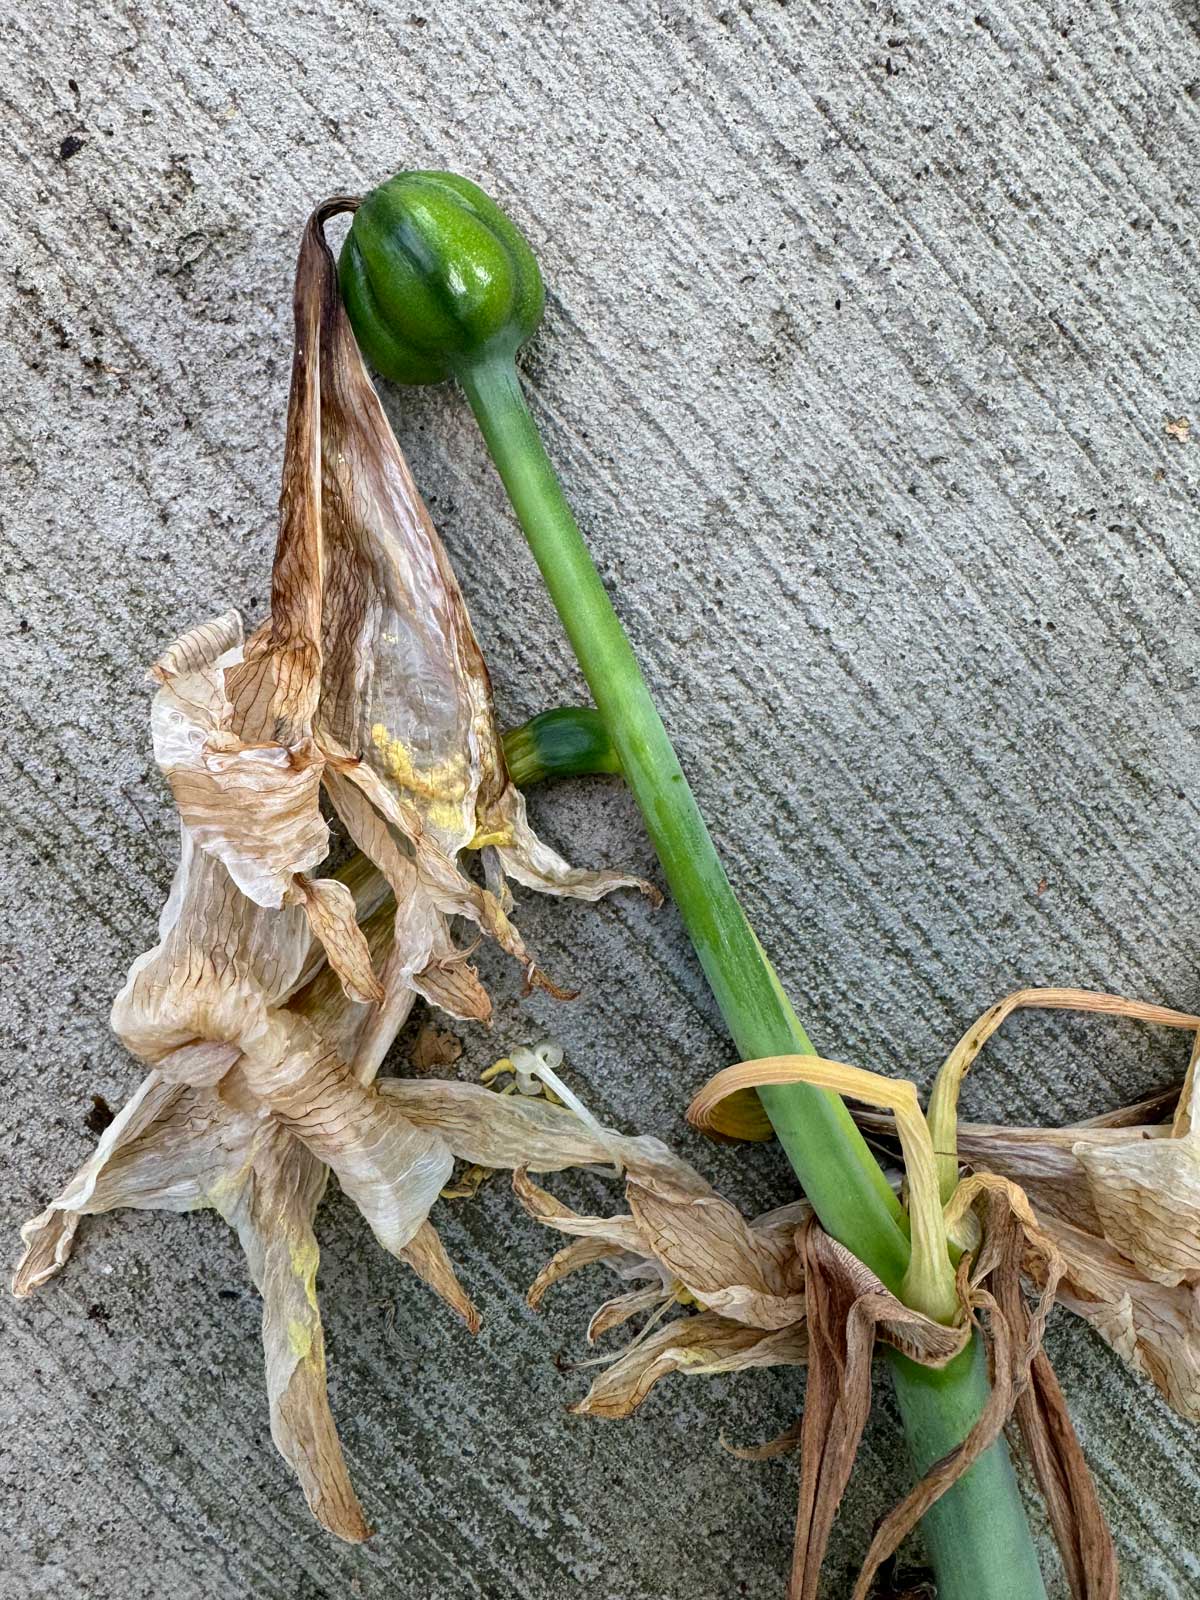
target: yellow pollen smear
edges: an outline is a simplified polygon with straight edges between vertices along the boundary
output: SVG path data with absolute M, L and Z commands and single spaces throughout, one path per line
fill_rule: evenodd
M 305 1360 L 310 1355 L 312 1347 L 312 1334 L 309 1325 L 298 1319 L 290 1319 L 288 1325 L 288 1333 L 289 1345 L 294 1355 L 300 1360 Z
M 307 1298 L 312 1309 L 317 1311 L 316 1276 L 319 1260 L 319 1248 L 314 1238 L 303 1243 L 291 1245 L 289 1250 L 290 1262 L 293 1274 L 303 1282 Z
M 246 1162 L 235 1171 L 221 1173 L 209 1184 L 204 1193 L 204 1200 L 198 1204 L 206 1205 L 219 1210 L 221 1199 L 228 1194 L 238 1193 L 244 1183 L 250 1162 Z
M 506 846 L 512 843 L 512 828 L 504 828 L 488 832 L 482 830 L 476 833 L 469 843 L 468 848 L 478 850 L 491 846 Z
M 391 736 L 383 723 L 375 723 L 371 730 L 371 739 L 382 760 L 386 775 L 399 786 L 424 802 L 428 820 L 435 826 L 452 830 L 461 827 L 463 822 L 462 803 L 467 792 L 470 776 L 468 759 L 464 753 L 457 753 L 447 761 L 419 773 L 409 751 L 401 740 Z
M 686 1307 L 690 1306 L 702 1311 L 707 1310 L 706 1304 L 685 1287 L 681 1282 L 676 1282 L 674 1298 L 677 1303 Z

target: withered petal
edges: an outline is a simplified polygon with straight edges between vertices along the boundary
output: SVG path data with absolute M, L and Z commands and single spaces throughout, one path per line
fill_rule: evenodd
M 771 1331 L 753 1328 L 707 1311 L 662 1324 L 602 1371 L 585 1397 L 570 1408 L 573 1413 L 611 1419 L 629 1417 L 645 1400 L 657 1381 L 677 1371 L 689 1376 L 706 1376 L 774 1365 L 802 1365 L 808 1358 L 808 1340 L 803 1323 Z
M 499 1095 L 481 1085 L 426 1077 L 383 1079 L 378 1087 L 415 1125 L 436 1128 L 459 1160 L 486 1167 L 551 1172 L 573 1167 L 605 1166 L 618 1158 L 628 1171 L 649 1182 L 658 1173 L 682 1189 L 704 1183 L 700 1176 L 659 1140 L 646 1136 L 623 1136 L 607 1130 L 603 1141 L 569 1110 L 538 1097 Z M 548 1195 L 543 1203 L 557 1205 Z
M 370 1533 L 352 1486 L 327 1398 L 324 1340 L 316 1293 L 319 1252 L 312 1222 L 327 1179 L 327 1169 L 282 1129 L 270 1128 L 258 1142 L 249 1180 L 217 1206 L 237 1231 L 263 1304 L 263 1341 L 272 1436 L 277 1448 L 296 1474 L 315 1517 L 337 1536 L 356 1543 Z
M 575 1271 L 601 1261 L 613 1261 L 626 1255 L 621 1247 L 603 1239 L 581 1238 L 573 1241 L 556 1252 L 537 1276 L 527 1293 L 527 1303 L 534 1309 L 539 1308 L 548 1289 Z
M 457 1313 L 472 1334 L 477 1333 L 481 1324 L 480 1314 L 459 1282 L 441 1239 L 433 1225 L 427 1219 L 421 1225 L 410 1241 L 397 1254 Z
M 358 922 L 354 896 L 347 887 L 331 878 L 314 879 L 303 873 L 295 873 L 287 897 L 303 905 L 312 932 L 323 946 L 329 965 L 337 975 L 350 999 L 362 1003 L 381 1002 L 384 998 L 384 988 L 374 972 L 369 947 Z
M 453 1158 L 445 1142 L 433 1131 L 416 1128 L 375 1085 L 364 1085 L 301 1017 L 279 1011 L 271 1019 L 269 1030 L 247 1047 L 242 1066 L 250 1090 L 277 1120 L 335 1173 L 342 1188 L 362 1212 L 383 1248 L 395 1254 L 410 1242 L 425 1219 L 452 1169 Z

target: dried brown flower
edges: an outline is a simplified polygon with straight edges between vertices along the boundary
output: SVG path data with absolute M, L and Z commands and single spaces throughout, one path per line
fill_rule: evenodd
M 246 641 L 234 611 L 189 632 L 154 664 L 153 747 L 180 814 L 181 857 L 154 948 L 135 960 L 111 1014 L 116 1034 L 151 1071 L 65 1190 L 27 1227 L 13 1291 L 28 1294 L 66 1262 L 81 1216 L 121 1206 L 218 1210 L 237 1230 L 264 1301 L 263 1333 L 273 1435 L 322 1523 L 348 1540 L 368 1533 L 345 1467 L 326 1396 L 313 1217 L 331 1170 L 386 1249 L 410 1264 L 474 1327 L 478 1320 L 427 1217 L 458 1156 L 484 1149 L 489 1165 L 550 1165 L 609 1158 L 568 1113 L 503 1104 L 498 1096 L 464 1085 L 374 1083 L 383 1058 L 418 994 L 456 1018 L 487 1021 L 491 1002 L 451 931 L 451 918 L 464 917 L 519 961 L 529 982 L 549 988 L 511 919 L 507 877 L 544 892 L 594 899 L 620 886 L 648 887 L 626 874 L 576 870 L 536 838 L 505 766 L 487 674 L 459 588 L 363 366 L 342 307 L 322 224 L 351 201 L 321 206 L 305 228 L 296 275 L 296 339 L 270 618 Z M 314 876 L 331 848 L 321 791 L 361 853 L 340 874 Z M 482 852 L 486 889 L 460 869 L 465 850 Z

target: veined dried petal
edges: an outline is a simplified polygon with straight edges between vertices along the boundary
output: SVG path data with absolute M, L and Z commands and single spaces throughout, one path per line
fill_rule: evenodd
M 735 1322 L 711 1312 L 703 1312 L 659 1326 L 600 1373 L 585 1397 L 570 1408 L 573 1413 L 609 1419 L 628 1418 L 644 1401 L 659 1379 L 677 1372 L 689 1376 L 708 1376 L 766 1366 L 803 1364 L 808 1358 L 808 1338 L 803 1322 L 774 1330 L 764 1330 Z
M 969 1337 L 969 1328 L 949 1329 L 902 1305 L 862 1263 L 811 1222 L 801 1233 L 808 1296 L 809 1371 L 801 1433 L 801 1482 L 789 1600 L 815 1600 L 830 1532 L 854 1462 L 871 1403 L 871 1361 L 876 1334 L 884 1325 L 914 1359 L 922 1346 L 942 1365 L 956 1355 Z M 904 1535 L 872 1548 L 855 1588 L 854 1600 L 866 1595 L 875 1571 Z M 896 1524 L 906 1532 L 918 1518 L 903 1515 Z M 1003 1412 L 995 1418 L 993 1436 L 1003 1424 Z M 979 1443 L 971 1459 L 985 1446 Z
M 264 1300 L 263 1335 L 273 1438 L 298 1477 L 316 1516 L 343 1539 L 364 1539 L 368 1531 L 347 1476 L 326 1396 L 323 1341 L 314 1290 L 318 1253 L 311 1223 L 328 1171 L 262 1113 L 248 1093 L 237 1093 L 232 1079 L 218 1090 L 165 1081 L 152 1071 L 101 1138 L 95 1154 L 48 1209 L 21 1230 L 27 1252 L 12 1282 L 15 1294 L 28 1294 L 65 1263 L 80 1216 L 124 1207 L 187 1211 L 208 1206 L 220 1212 L 238 1231 L 255 1282 Z
M 733 1206 L 714 1193 L 689 1193 L 662 1179 L 627 1183 L 627 1199 L 648 1251 L 700 1304 L 734 1321 L 762 1329 L 783 1328 L 803 1320 L 805 1309 L 802 1264 L 791 1241 L 785 1244 L 767 1231 L 754 1229 Z
M 232 611 L 187 633 L 156 662 L 152 724 L 156 757 L 172 789 L 181 823 L 181 859 L 153 948 L 135 961 L 112 1010 L 114 1031 L 152 1071 L 86 1165 L 24 1234 L 27 1249 L 13 1287 L 26 1294 L 67 1260 L 80 1216 L 118 1206 L 215 1207 L 237 1227 L 264 1302 L 264 1339 L 273 1434 L 322 1522 L 346 1539 L 366 1536 L 326 1403 L 312 1216 L 331 1169 L 384 1246 L 412 1266 L 474 1329 L 478 1319 L 427 1216 L 454 1158 L 430 1117 L 419 1127 L 372 1080 L 418 993 L 458 1017 L 487 1020 L 491 1003 L 449 928 L 452 916 L 465 915 L 520 962 L 528 980 L 549 988 L 514 925 L 501 868 L 545 891 L 591 899 L 638 879 L 575 869 L 535 840 L 505 766 L 486 672 L 459 589 L 356 351 L 322 231 L 327 217 L 357 202 L 337 200 L 317 209 L 303 234 L 295 285 L 296 335 L 270 616 L 246 642 Z M 503 1149 L 492 1149 L 489 1164 L 566 1163 L 549 1149 L 575 1131 L 531 1115 L 501 1118 Z M 330 845 L 319 802 L 322 784 L 366 859 L 331 877 L 313 876 Z M 487 890 L 462 871 L 458 857 L 466 848 L 487 850 Z M 667 1152 L 626 1141 L 634 1160 L 670 1168 Z
M 416 1272 L 463 1321 L 471 1333 L 477 1333 L 481 1325 L 480 1315 L 457 1279 L 453 1266 L 437 1231 L 430 1222 L 424 1221 L 409 1242 L 396 1253 Z
M 1179 1414 L 1200 1422 L 1200 1273 L 1191 1268 L 1198 1225 L 1193 1178 L 1193 1113 L 1197 1051 L 1193 1048 L 1184 1095 L 1163 1095 L 1071 1127 L 1043 1129 L 960 1123 L 956 1131 L 957 1155 L 972 1171 L 998 1174 L 1021 1186 L 1033 1204 L 1040 1226 L 1062 1256 L 1065 1268 L 1058 1292 L 1061 1302 L 1090 1323 L 1134 1370 L 1149 1378 Z M 943 1123 L 938 1147 L 946 1150 L 947 1128 L 963 1073 L 995 1028 L 1020 1005 L 1043 1005 L 1132 1018 L 1200 1032 L 1196 1016 L 1115 996 L 1070 990 L 1021 990 L 985 1014 L 964 1036 L 947 1062 L 934 1093 Z M 884 1133 L 892 1126 L 888 1117 L 859 1113 L 862 1124 Z M 1174 1107 L 1173 1121 L 1165 1125 L 1156 1120 Z
M 309 871 L 329 853 L 329 834 L 318 804 L 322 760 L 306 728 L 292 747 L 276 742 L 247 743 L 233 730 L 243 719 L 229 691 L 243 657 L 240 636 L 231 645 L 228 615 L 195 630 L 157 662 L 151 673 L 160 685 L 152 705 L 151 722 L 156 760 L 169 782 L 181 820 L 198 847 L 220 860 L 243 895 L 266 908 L 282 906 L 294 873 Z M 205 659 L 205 647 L 217 653 Z
M 315 1517 L 326 1527 L 349 1542 L 365 1539 L 370 1532 L 351 1484 L 327 1398 L 323 1333 L 315 1290 L 319 1251 L 312 1222 L 327 1179 L 327 1168 L 280 1128 L 266 1124 L 256 1150 L 252 1178 L 224 1197 L 218 1208 L 238 1233 L 256 1286 L 263 1299 L 263 1339 L 272 1436 L 279 1451 L 295 1472 Z
M 602 1416 L 625 1416 L 640 1405 L 658 1379 L 676 1370 L 696 1374 L 803 1361 L 805 1352 L 803 1268 L 795 1246 L 795 1227 L 811 1214 L 804 1203 L 783 1207 L 749 1224 L 691 1169 L 650 1140 L 624 1140 L 618 1150 L 627 1172 L 626 1196 L 632 1214 L 606 1218 L 581 1216 L 533 1184 L 524 1170 L 514 1173 L 514 1189 L 532 1215 L 552 1228 L 576 1237 L 547 1264 L 529 1292 L 530 1305 L 538 1306 L 550 1285 L 583 1266 L 602 1261 L 627 1281 L 647 1283 L 602 1305 L 588 1327 L 590 1341 L 642 1310 L 653 1311 L 650 1323 L 611 1360 L 576 1410 Z M 546 1122 L 569 1115 L 538 1100 L 505 1102 Z M 700 1313 L 652 1326 L 668 1310 L 690 1302 Z M 611 1137 L 591 1147 L 597 1157 L 611 1148 Z
M 1200 1278 L 1200 1145 L 1190 1136 L 1185 1139 L 1154 1139 L 1140 1142 L 1104 1143 L 1079 1142 L 1075 1153 L 1086 1177 L 1103 1232 L 1112 1244 L 1152 1280 L 1170 1286 Z
M 396 1104 L 410 1122 L 418 1126 L 437 1128 L 457 1158 L 479 1166 L 549 1172 L 572 1167 L 607 1166 L 615 1150 L 627 1170 L 649 1181 L 658 1174 L 682 1189 L 703 1192 L 707 1187 L 700 1175 L 659 1140 L 648 1136 L 622 1136 L 605 1129 L 606 1139 L 600 1139 L 569 1110 L 540 1098 L 501 1096 L 481 1085 L 423 1077 L 385 1079 L 378 1084 L 379 1092 Z
M 509 784 L 488 808 L 475 842 L 486 839 L 488 851 L 498 858 L 504 873 L 525 887 L 545 893 L 595 901 L 617 888 L 638 888 L 656 905 L 662 902 L 659 891 L 644 881 L 626 874 L 574 868 L 534 834 L 528 822 L 525 798 L 515 786 Z
M 429 1129 L 418 1129 L 373 1085 L 363 1085 L 308 1024 L 294 1014 L 280 1013 L 273 1018 L 268 1032 L 248 1042 L 241 1063 L 249 1088 L 264 1107 L 337 1175 L 340 1185 L 360 1209 L 384 1249 L 396 1254 L 413 1238 L 452 1171 L 453 1159 L 444 1141 Z
M 1140 1141 L 1113 1135 L 1106 1139 L 1081 1139 L 1073 1150 L 1087 1177 L 1092 1200 L 1106 1238 L 1149 1278 L 1168 1287 L 1200 1280 L 1200 1120 L 1194 1116 L 1200 1036 L 1198 1031 L 1169 1137 Z
M 1058 1292 L 1059 1301 L 1091 1324 L 1129 1366 L 1151 1380 L 1178 1413 L 1200 1423 L 1200 1289 L 1195 1282 L 1161 1283 L 1108 1240 L 1093 1206 L 1088 1178 L 1078 1154 L 1093 1134 L 1103 1137 L 1103 1129 L 994 1129 L 965 1124 L 960 1127 L 960 1152 L 974 1171 L 999 1171 L 1021 1185 L 1033 1206 L 1041 1227 L 1063 1257 L 1064 1269 Z M 1169 1129 L 1151 1127 L 1122 1129 L 1134 1151 L 1143 1150 L 1148 1139 L 1169 1144 Z
M 585 1238 L 575 1240 L 555 1253 L 533 1282 L 527 1294 L 527 1302 L 531 1308 L 538 1309 L 548 1289 L 567 1276 L 583 1267 L 603 1261 L 614 1262 L 620 1259 L 637 1260 L 632 1256 L 627 1256 L 622 1247 L 602 1238 Z
M 1200 1424 L 1200 1289 L 1193 1282 L 1167 1286 L 1146 1277 L 1102 1236 L 1050 1219 L 1045 1225 L 1067 1264 L 1058 1299 L 1067 1307 L 1090 1323 L 1132 1369 L 1149 1379 L 1178 1414 Z
M 381 1002 L 386 992 L 373 970 L 369 947 L 358 923 L 353 895 L 345 886 L 332 879 L 314 879 L 303 873 L 295 873 L 287 894 L 288 901 L 303 904 L 311 930 L 324 947 L 330 967 L 337 975 L 350 999 L 362 1003 Z
M 27 1249 L 13 1279 L 13 1292 L 24 1296 L 48 1280 L 67 1260 L 81 1215 L 101 1213 L 118 1206 L 188 1211 L 209 1203 L 208 1197 L 215 1185 L 231 1185 L 244 1167 L 260 1119 L 228 1112 L 210 1090 L 191 1090 L 181 1084 L 168 1082 L 152 1071 L 101 1136 L 94 1153 L 49 1207 L 20 1230 Z

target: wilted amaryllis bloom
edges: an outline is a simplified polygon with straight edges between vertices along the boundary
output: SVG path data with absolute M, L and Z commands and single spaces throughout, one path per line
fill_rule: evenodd
M 603 1368 L 585 1397 L 572 1408 L 577 1413 L 610 1418 L 628 1417 L 646 1398 L 655 1383 L 671 1372 L 706 1375 L 768 1365 L 802 1363 L 808 1358 L 803 1263 L 795 1244 L 797 1228 L 812 1214 L 803 1200 L 749 1222 L 690 1167 L 676 1161 L 650 1169 L 644 1162 L 627 1163 L 626 1213 L 610 1217 L 579 1215 L 530 1180 L 525 1170 L 514 1173 L 514 1188 L 531 1216 L 574 1240 L 555 1255 L 533 1284 L 528 1300 L 537 1307 L 552 1284 L 581 1268 L 601 1261 L 631 1287 L 600 1305 L 586 1329 L 589 1343 L 644 1312 L 649 1314 L 638 1333 L 613 1357 L 595 1363 Z
M 1070 1127 L 1044 1128 L 958 1123 L 957 1158 L 970 1170 L 1002 1175 L 1022 1186 L 1064 1262 L 1058 1300 L 1089 1322 L 1134 1370 L 1149 1378 L 1176 1412 L 1200 1423 L 1200 1116 L 1197 1105 L 1200 1017 L 1120 997 L 1083 991 L 1034 989 L 1019 991 L 984 1015 L 958 1046 L 946 1110 L 948 1123 L 953 1116 L 957 1084 L 979 1048 L 1011 1012 L 1023 1006 L 1074 1010 L 1128 1017 L 1197 1033 L 1183 1089 Z
M 1117 1595 L 1117 1567 L 1112 1542 L 1067 1410 L 1042 1345 L 1044 1327 L 1065 1269 L 1063 1253 L 1017 1183 L 989 1171 L 959 1177 L 946 1132 L 967 1055 L 960 1049 L 949 1058 L 926 1116 L 914 1085 L 813 1056 L 780 1056 L 742 1064 L 717 1075 L 693 1100 L 688 1119 L 707 1131 L 733 1135 L 747 1125 L 745 1092 L 765 1084 L 804 1082 L 890 1112 L 870 1119 L 900 1137 L 913 1259 L 897 1295 L 821 1227 L 801 1203 L 750 1223 L 693 1175 L 628 1173 L 628 1216 L 579 1217 L 517 1171 L 513 1181 L 528 1209 L 548 1226 L 576 1237 L 544 1270 L 530 1294 L 536 1304 L 548 1285 L 576 1267 L 602 1260 L 635 1285 L 597 1310 L 587 1330 L 591 1340 L 638 1313 L 651 1313 L 639 1333 L 620 1350 L 575 1409 L 601 1416 L 625 1416 L 671 1371 L 700 1373 L 805 1361 L 809 1371 L 803 1423 L 786 1438 L 801 1445 L 801 1482 L 790 1600 L 816 1600 L 828 1538 L 871 1406 L 871 1355 L 878 1339 L 928 1367 L 941 1368 L 964 1349 L 976 1327 L 987 1330 L 993 1384 L 987 1405 L 962 1445 L 934 1466 L 877 1528 L 852 1595 L 864 1600 L 881 1565 L 938 1497 L 997 1439 L 1009 1418 L 1015 1416 L 1043 1494 L 1073 1594 L 1111 1600 Z M 697 1307 L 665 1321 L 675 1306 Z M 978 1049 L 977 1028 L 965 1043 Z
M 233 611 L 183 637 L 154 665 L 153 746 L 180 813 L 181 857 L 154 948 L 136 960 L 112 1011 L 116 1034 L 152 1070 L 66 1189 L 22 1231 L 26 1247 L 13 1290 L 28 1294 L 66 1261 L 81 1216 L 121 1206 L 218 1210 L 237 1229 L 265 1304 L 263 1329 L 273 1435 L 322 1523 L 349 1540 L 367 1535 L 326 1401 L 313 1216 L 331 1169 L 386 1249 L 411 1264 L 474 1326 L 477 1319 L 427 1218 L 458 1152 L 487 1148 L 489 1164 L 566 1165 L 552 1136 L 572 1134 L 561 1150 L 595 1149 L 574 1136 L 575 1118 L 503 1106 L 499 1096 L 425 1084 L 395 1094 L 372 1080 L 417 994 L 458 1018 L 487 1020 L 491 1002 L 451 932 L 451 917 L 465 917 L 522 963 L 528 983 L 546 985 L 511 919 L 506 876 L 546 892 L 594 899 L 636 878 L 573 868 L 534 837 L 506 769 L 485 668 L 458 585 L 366 374 L 342 308 L 322 224 L 354 202 L 331 201 L 313 214 L 303 237 L 295 282 L 296 339 L 270 618 L 245 642 Z M 313 876 L 331 848 L 321 790 L 362 854 L 343 873 Z M 486 889 L 462 872 L 460 854 L 482 852 Z

